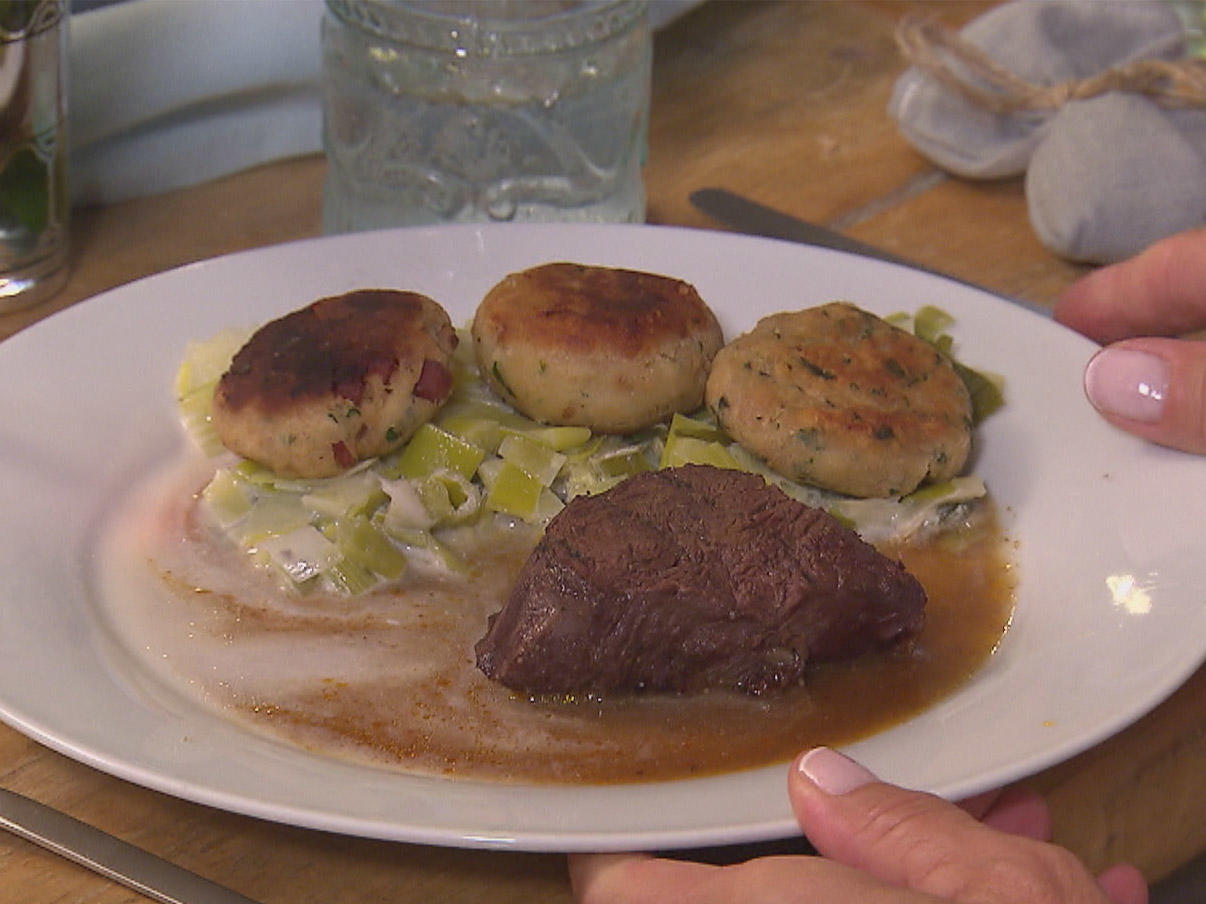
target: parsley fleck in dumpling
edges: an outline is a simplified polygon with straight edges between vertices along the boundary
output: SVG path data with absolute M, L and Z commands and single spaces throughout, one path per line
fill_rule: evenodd
M 834 302 L 806 310 L 770 315 L 722 349 L 715 357 L 707 386 L 706 401 L 723 428 L 736 440 L 787 478 L 858 497 L 883 497 L 907 494 L 924 482 L 946 480 L 960 473 L 971 450 L 972 409 L 969 394 L 950 360 L 934 346 L 847 302 Z
M 689 283 L 668 276 L 622 269 L 562 262 L 542 265 L 507 276 L 487 293 L 476 312 L 471 331 L 481 376 L 500 397 L 531 418 L 550 424 L 584 426 L 601 433 L 628 433 L 666 419 L 675 412 L 688 412 L 700 407 L 710 362 L 724 340 L 716 317 Z

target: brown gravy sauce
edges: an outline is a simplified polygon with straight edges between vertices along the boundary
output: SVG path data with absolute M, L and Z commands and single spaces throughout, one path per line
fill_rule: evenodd
M 605 700 L 529 701 L 486 679 L 474 666 L 473 646 L 504 599 L 536 536 L 529 528 L 465 531 L 448 541 L 476 565 L 472 580 L 452 578 L 418 567 L 410 569 L 407 588 L 350 599 L 322 594 L 300 596 L 283 593 L 208 526 L 192 495 L 206 478 L 194 465 L 176 467 L 137 492 L 114 522 L 101 563 L 103 606 L 120 637 L 157 676 L 248 727 L 318 753 L 415 773 L 434 773 L 501 781 L 604 783 L 662 780 L 768 765 L 816 744 L 843 744 L 899 723 L 953 692 L 985 663 L 1007 627 L 1013 604 L 1013 582 L 1005 542 L 990 505 L 967 531 L 926 545 L 884 550 L 902 558 L 929 594 L 926 629 L 911 649 L 813 669 L 808 685 L 765 700 L 732 693 Z

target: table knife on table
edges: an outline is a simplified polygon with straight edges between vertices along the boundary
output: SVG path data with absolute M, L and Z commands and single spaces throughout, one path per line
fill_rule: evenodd
M 922 265 L 836 231 L 801 219 L 727 190 L 719 188 L 702 188 L 691 193 L 689 199 L 694 206 L 718 221 L 743 233 L 832 249 L 885 261 L 945 278 L 998 296 L 1049 318 L 1052 314 L 1049 310 L 1031 302 L 1007 296 L 939 270 Z
M 162 904 L 257 904 L 252 900 L 56 810 L 9 790 L 0 789 L 0 827 L 98 873 Z

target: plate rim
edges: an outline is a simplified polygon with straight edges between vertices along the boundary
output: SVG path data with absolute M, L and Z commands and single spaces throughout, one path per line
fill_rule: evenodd
M 37 720 L 11 708 L 5 692 L 0 690 L 0 720 L 43 745 L 107 773 L 193 801 L 277 822 L 370 837 L 454 846 L 546 851 L 619 849 L 638 841 L 642 847 L 687 847 L 769 840 L 795 834 L 798 830 L 786 807 L 777 815 L 736 827 L 622 832 L 570 831 L 479 832 L 467 827 L 417 830 L 412 826 L 377 826 L 365 818 L 329 816 L 317 819 L 308 811 L 240 802 L 168 776 L 150 774 L 50 732 Z M 56 312 L 0 342 L 0 366 L 9 359 L 11 345 L 34 344 L 53 330 L 70 331 L 78 318 L 84 325 L 92 314 L 80 313 L 107 305 L 119 305 L 132 294 L 161 284 L 167 279 L 206 279 L 212 268 L 304 251 L 322 244 L 345 242 L 349 247 L 380 242 L 382 237 L 415 238 L 425 235 L 466 237 L 478 235 L 491 228 L 471 225 L 394 230 L 335 237 L 314 237 L 236 252 L 183 265 L 108 289 L 88 300 Z M 632 235 L 654 229 L 660 236 L 678 236 L 675 240 L 738 246 L 790 248 L 794 253 L 804 249 L 816 259 L 841 260 L 857 269 L 868 267 L 887 273 L 905 272 L 913 279 L 945 283 L 960 293 L 972 292 L 998 304 L 1009 305 L 1008 300 L 943 277 L 840 252 L 733 233 L 678 226 L 574 226 L 571 232 Z M 1194 662 L 1186 661 L 1178 673 L 1165 673 L 1163 683 L 1152 691 L 1147 706 L 1121 714 L 1111 723 L 1100 723 L 1096 732 L 1084 734 L 1051 749 L 1046 762 L 1032 759 L 1027 765 L 1043 768 L 1086 750 L 1160 704 L 1206 660 L 1205 645 Z M 538 238 L 565 232 L 565 224 L 553 226 L 501 226 L 492 228 L 527 232 Z M 669 784 L 700 783 L 698 779 L 683 779 Z M 765 767 L 748 772 L 765 772 L 778 767 Z M 1092 348 L 1086 339 L 1082 348 Z

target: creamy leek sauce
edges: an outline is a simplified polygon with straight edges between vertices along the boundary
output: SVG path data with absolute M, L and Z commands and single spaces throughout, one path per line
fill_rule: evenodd
M 473 645 L 484 635 L 490 614 L 499 609 L 537 536 L 533 528 L 489 522 L 446 539 L 474 568 L 466 578 L 415 565 L 403 579 L 403 587 L 356 597 L 286 593 L 209 523 L 195 496 L 212 472 L 212 465 L 181 462 L 134 493 L 108 532 L 101 565 L 102 603 L 118 634 L 157 677 L 249 728 L 318 753 L 405 771 L 508 781 L 595 783 L 657 780 L 726 771 L 783 761 L 810 745 L 846 743 L 904 720 L 954 691 L 986 662 L 1007 627 L 1014 597 L 1006 545 L 989 504 L 963 532 L 921 546 L 889 549 L 919 578 L 929 594 L 926 629 L 912 648 L 813 669 L 807 685 L 766 699 L 725 692 L 686 697 L 640 696 L 627 699 L 532 701 L 490 681 L 475 667 Z

